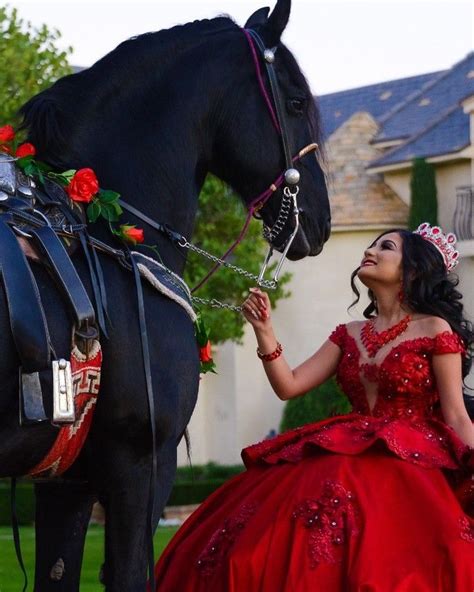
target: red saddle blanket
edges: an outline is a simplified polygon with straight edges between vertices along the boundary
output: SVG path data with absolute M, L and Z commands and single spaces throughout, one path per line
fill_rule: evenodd
M 99 342 L 95 341 L 88 358 L 75 347 L 71 354 L 71 365 L 76 419 L 74 423 L 60 427 L 56 440 L 46 457 L 28 473 L 33 477 L 51 477 L 63 474 L 73 463 L 77 458 L 84 444 L 90 428 L 99 391 L 101 374 L 102 352 Z

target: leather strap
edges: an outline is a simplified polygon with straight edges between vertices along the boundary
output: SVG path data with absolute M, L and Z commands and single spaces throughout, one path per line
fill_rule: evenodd
M 274 65 L 264 59 L 265 65 L 269 80 L 278 121 L 281 137 L 286 166 L 286 169 L 292 168 L 293 164 L 292 154 L 289 147 L 289 143 L 287 127 L 285 124 L 284 107 L 282 100 Z M 247 29 L 248 32 L 252 37 L 259 49 L 262 55 L 264 54 L 266 47 L 262 39 L 258 33 L 252 29 Z M 275 53 L 276 49 L 271 50 Z
M 76 326 L 81 327 L 85 325 L 91 326 L 95 325 L 95 312 L 88 295 L 61 241 L 51 227 L 47 226 L 29 230 L 31 234 L 34 238 L 47 259 L 52 270 L 53 270 L 55 279 L 61 287 L 67 298 L 75 318 Z
M 20 370 L 19 375 L 20 397 L 20 425 L 28 425 L 44 421 L 48 421 L 44 408 L 42 388 L 40 377 L 38 372 L 30 373 L 25 373 Z
M 172 230 L 167 224 L 157 222 L 133 206 L 121 199 L 119 199 L 119 205 L 124 209 L 128 211 L 151 227 L 165 234 L 173 241 L 178 243 L 182 240 L 185 240 L 185 237 L 176 231 Z
M 37 285 L 25 256 L 19 245 L 15 235 L 6 222 L 7 216 L 0 216 L 0 270 L 3 281 L 9 311 L 10 323 L 14 342 L 24 371 L 28 373 L 40 371 L 50 366 L 49 332 Z
M 97 316 L 100 329 L 104 336 L 108 338 L 108 335 L 105 321 L 104 306 L 102 300 L 101 291 L 96 272 L 89 249 L 91 248 L 88 239 L 88 235 L 84 230 L 77 233 L 85 256 L 89 271 L 89 274 L 94 295 L 94 299 L 96 304 Z M 104 294 L 105 292 L 105 286 L 104 288 Z
M 149 345 L 147 332 L 143 292 L 140 274 L 136 262 L 130 253 L 130 260 L 132 267 L 136 288 L 142 355 L 143 367 L 146 384 L 146 389 L 148 405 L 151 436 L 152 438 L 152 460 L 147 511 L 147 534 L 146 532 L 149 576 L 149 589 L 154 592 L 156 589 L 154 570 L 155 560 L 154 562 L 153 521 L 155 506 L 155 488 L 157 476 L 156 435 L 154 398 L 150 358 Z

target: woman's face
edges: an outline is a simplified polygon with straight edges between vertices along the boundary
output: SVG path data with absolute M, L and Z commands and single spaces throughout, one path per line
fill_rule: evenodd
M 377 284 L 383 283 L 384 285 L 391 284 L 399 286 L 402 280 L 402 238 L 398 233 L 394 232 L 383 235 L 374 241 L 365 251 L 357 275 L 364 285 L 371 288 Z

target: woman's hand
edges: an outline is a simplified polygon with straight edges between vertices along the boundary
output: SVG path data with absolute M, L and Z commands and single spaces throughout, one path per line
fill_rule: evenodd
M 268 294 L 256 287 L 254 288 L 250 288 L 250 295 L 244 302 L 242 305 L 242 313 L 248 322 L 253 326 L 255 330 L 265 330 L 271 327 L 271 306 Z

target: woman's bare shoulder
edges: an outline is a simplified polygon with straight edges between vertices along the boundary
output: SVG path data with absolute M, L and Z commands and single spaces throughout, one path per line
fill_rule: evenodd
M 448 322 L 444 319 L 440 317 L 432 315 L 424 315 L 415 320 L 419 325 L 420 332 L 429 337 L 434 337 L 442 333 L 447 332 L 452 333 L 452 330 Z
M 346 324 L 346 327 L 348 334 L 354 337 L 357 337 L 360 333 L 361 328 L 366 321 L 360 321 L 354 320 Z

